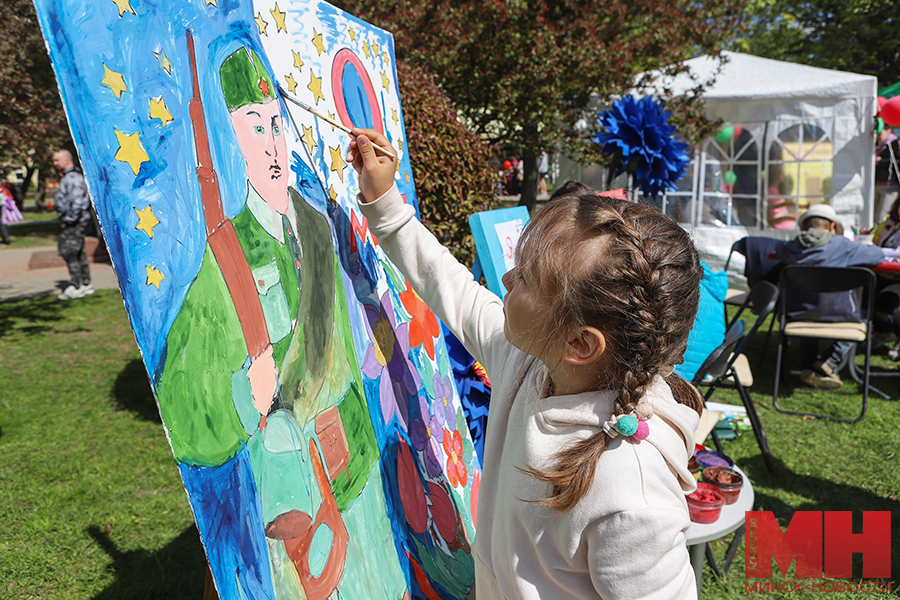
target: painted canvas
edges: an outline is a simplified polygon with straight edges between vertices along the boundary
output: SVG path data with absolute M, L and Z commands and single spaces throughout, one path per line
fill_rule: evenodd
M 472 587 L 474 529 L 480 472 L 456 393 L 438 321 L 383 254 L 356 206 L 357 174 L 344 161 L 350 136 L 290 100 L 306 103 L 344 125 L 380 129 L 401 156 L 395 180 L 408 204 L 417 205 L 407 152 L 391 36 L 325 3 L 303 0 L 35 0 L 72 129 L 124 299 L 221 599 L 341 599 L 463 598 Z

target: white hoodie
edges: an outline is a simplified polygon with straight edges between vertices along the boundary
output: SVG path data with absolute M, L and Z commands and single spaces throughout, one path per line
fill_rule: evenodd
M 596 392 L 546 397 L 547 371 L 541 362 L 511 346 L 503 334 L 503 301 L 478 283 L 414 217 L 414 209 L 404 203 L 396 187 L 374 202 L 361 205 L 369 226 L 391 260 L 398 266 L 417 293 L 484 366 L 492 382 L 492 397 L 486 437 L 475 546 L 476 591 L 477 599 L 693 599 L 698 596 L 686 546 L 689 517 L 685 496 L 697 486 L 686 465 L 693 450 L 693 434 L 699 419 L 695 411 L 674 401 L 668 385 L 659 377 L 652 381 L 644 400 L 652 404 L 656 414 L 648 421 L 650 436 L 641 442 L 620 438 L 612 440 L 598 462 L 593 484 L 587 495 L 570 511 L 562 514 L 534 502 L 550 496 L 551 487 L 521 471 L 529 465 L 543 470 L 553 465 L 555 455 L 564 448 L 599 431 L 613 413 L 614 392 Z

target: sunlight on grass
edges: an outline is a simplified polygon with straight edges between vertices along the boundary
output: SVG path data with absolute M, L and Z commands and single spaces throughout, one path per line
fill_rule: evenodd
M 66 303 L 47 297 L 12 303 L 0 303 L 0 407 L 0 454 L 5 457 L 0 463 L 0 597 L 5 599 L 46 598 L 201 598 L 205 566 L 202 549 L 176 466 L 163 431 L 118 291 L 99 291 L 91 297 Z

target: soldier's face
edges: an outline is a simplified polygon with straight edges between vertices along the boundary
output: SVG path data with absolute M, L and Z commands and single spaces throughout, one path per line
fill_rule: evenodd
M 282 129 L 282 117 L 277 100 L 271 99 L 261 104 L 250 104 L 237 108 L 231 112 L 231 120 L 237 139 L 239 147 L 246 161 L 248 178 L 253 186 L 270 207 L 283 214 L 287 213 L 289 173 L 285 140 Z

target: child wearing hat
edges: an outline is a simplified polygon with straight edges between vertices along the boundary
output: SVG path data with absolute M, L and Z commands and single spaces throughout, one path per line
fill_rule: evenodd
M 841 236 L 843 228 L 833 207 L 826 204 L 817 204 L 801 215 L 798 224 L 801 231 L 796 237 L 777 246 L 776 253 L 781 263 L 828 267 L 871 266 L 882 262 L 886 255 L 894 255 L 894 250 L 855 242 Z M 855 291 L 849 291 L 845 293 L 809 296 L 792 295 L 786 307 L 786 317 L 788 321 L 801 319 L 826 322 L 861 321 L 862 317 Z M 823 354 L 819 355 L 818 340 L 813 338 L 800 338 L 801 380 L 809 386 L 824 389 L 837 389 L 843 384 L 837 373 L 837 367 L 856 342 L 835 341 Z

